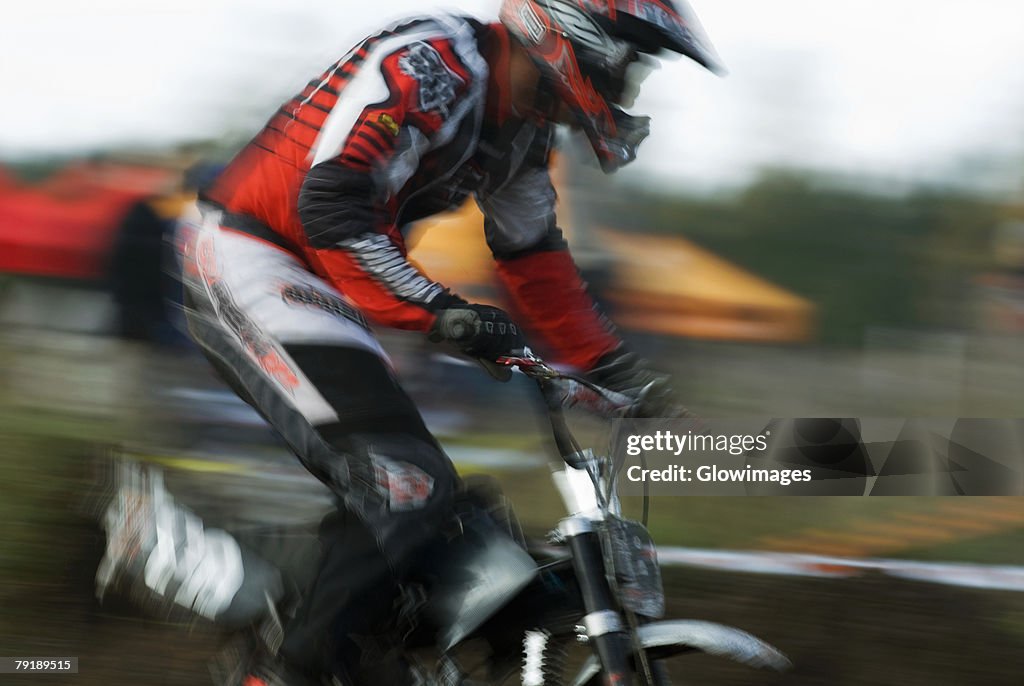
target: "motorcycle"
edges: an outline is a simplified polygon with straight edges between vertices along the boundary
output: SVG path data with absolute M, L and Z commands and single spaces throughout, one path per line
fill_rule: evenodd
M 791 664 L 778 649 L 739 629 L 705 621 L 664 619 L 665 597 L 654 543 L 644 523 L 624 518 L 617 494 L 614 459 L 582 448 L 570 429 L 564 410 L 573 406 L 606 418 L 629 416 L 633 400 L 552 368 L 527 351 L 522 357 L 505 357 L 498 363 L 518 370 L 538 385 L 561 460 L 551 474 L 569 512 L 543 544 L 526 544 L 508 507 L 495 506 L 501 499 L 469 491 L 469 504 L 461 513 L 463 545 L 447 550 L 439 564 L 425 564 L 433 584 L 403 644 L 410 650 L 432 646 L 440 657 L 427 683 L 449 686 L 471 683 L 457 657 L 461 646 L 482 638 L 490 648 L 489 682 L 502 683 L 519 671 L 523 686 L 667 685 L 666 659 L 694 651 L 720 656 L 754 667 L 785 671 Z M 567 681 L 565 673 L 569 648 L 576 643 L 586 647 L 587 656 Z M 505 535 L 494 532 L 497 525 Z

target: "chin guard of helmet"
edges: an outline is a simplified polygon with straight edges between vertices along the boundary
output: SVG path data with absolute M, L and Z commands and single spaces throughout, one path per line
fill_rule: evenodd
M 596 130 L 593 126 L 585 125 L 584 128 L 596 152 L 602 170 L 606 173 L 613 173 L 636 158 L 639 145 L 646 139 L 650 132 L 650 117 L 630 115 L 620 108 L 612 106 L 611 111 L 616 130 L 614 134 L 603 133 Z

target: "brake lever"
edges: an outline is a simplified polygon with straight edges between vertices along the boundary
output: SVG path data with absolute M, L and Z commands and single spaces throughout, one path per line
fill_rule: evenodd
M 528 348 L 524 348 L 521 354 L 515 355 L 503 356 L 496 361 L 496 364 L 507 367 L 516 367 L 525 375 L 535 379 L 554 379 L 561 378 L 563 375 L 548 365 L 538 357 Z
M 476 360 L 487 373 L 493 378 L 501 382 L 506 382 L 510 380 L 512 376 L 512 371 L 511 367 L 500 362 L 495 362 L 482 358 L 476 358 Z

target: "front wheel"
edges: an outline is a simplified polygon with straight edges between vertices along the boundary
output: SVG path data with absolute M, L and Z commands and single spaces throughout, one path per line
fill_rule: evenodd
M 523 643 L 523 662 L 521 674 L 521 682 L 523 686 L 593 686 L 608 683 L 603 670 L 591 670 L 600 663 L 591 644 L 573 680 L 567 680 L 566 674 L 574 663 L 579 666 L 580 660 L 573 655 L 573 648 L 579 644 L 574 636 L 556 636 L 545 630 L 532 630 L 526 632 Z M 669 686 L 670 682 L 666 667 L 661 661 L 649 660 L 654 684 L 650 686 Z M 629 682 L 646 685 L 646 679 L 634 671 L 633 659 L 628 659 L 627 672 Z
M 664 660 L 679 654 L 696 651 L 727 658 L 750 667 L 784 672 L 792 667 L 791 661 L 775 647 L 748 633 L 708 621 L 692 619 L 675 619 L 643 625 L 638 631 L 639 640 L 650 660 L 655 685 L 660 686 L 669 682 Z M 600 661 L 592 650 L 581 662 L 572 659 L 573 636 L 552 637 L 544 632 L 527 632 L 524 642 L 523 686 L 597 686 L 605 680 Z M 564 678 L 571 666 L 575 675 L 570 682 Z M 643 683 L 642 675 L 635 675 L 637 683 Z M 631 655 L 631 669 L 636 667 Z
M 683 653 L 697 651 L 726 658 L 752 667 L 770 669 L 781 672 L 789 669 L 791 664 L 784 654 L 769 644 L 748 633 L 735 628 L 710 622 L 695 620 L 671 620 L 654 622 L 639 627 L 638 632 L 640 643 L 653 665 L 670 657 Z M 596 686 L 602 683 L 603 677 L 600 661 L 593 654 L 585 662 L 572 682 L 573 686 Z M 663 673 L 663 666 L 656 671 Z
M 572 636 L 555 636 L 546 630 L 537 629 L 526 631 L 523 642 L 523 661 L 521 675 L 522 686 L 563 686 L 569 651 L 574 642 Z

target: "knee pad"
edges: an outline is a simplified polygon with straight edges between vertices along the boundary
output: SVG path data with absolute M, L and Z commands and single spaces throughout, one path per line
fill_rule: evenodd
M 376 536 L 379 546 L 396 574 L 401 575 L 410 563 L 410 556 L 441 534 L 454 520 L 454 497 L 460 483 L 453 465 L 437 444 L 406 433 L 350 433 L 332 438 L 331 446 L 345 462 L 348 483 L 338 491 L 343 507 L 360 517 Z
M 336 438 L 330 442 L 348 460 L 353 490 L 367 489 L 378 508 L 391 515 L 420 511 L 422 516 L 430 517 L 433 510 L 449 509 L 459 480 L 452 463 L 436 443 L 407 433 L 355 433 Z

